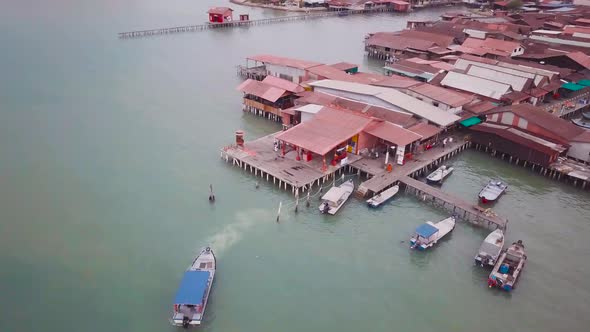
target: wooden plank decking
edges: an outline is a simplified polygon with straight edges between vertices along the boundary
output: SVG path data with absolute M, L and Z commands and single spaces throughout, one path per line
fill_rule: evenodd
M 406 185 L 406 192 L 410 192 L 416 195 L 419 199 L 433 203 L 451 211 L 459 217 L 477 224 L 486 223 L 490 226 L 493 224 L 497 227 L 505 230 L 508 222 L 506 218 L 498 216 L 490 210 L 483 209 L 477 205 L 468 202 L 462 199 L 438 189 L 423 182 L 419 181 L 405 175 L 399 181 Z

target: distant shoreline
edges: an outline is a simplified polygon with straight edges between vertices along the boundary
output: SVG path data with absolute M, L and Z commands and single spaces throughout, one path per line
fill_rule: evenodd
M 321 11 L 325 11 L 328 9 L 324 8 L 308 8 L 290 7 L 270 5 L 264 4 L 252 3 L 247 0 L 230 0 L 231 3 L 244 6 L 253 7 L 265 8 L 270 9 L 286 11 L 291 12 L 304 12 Z

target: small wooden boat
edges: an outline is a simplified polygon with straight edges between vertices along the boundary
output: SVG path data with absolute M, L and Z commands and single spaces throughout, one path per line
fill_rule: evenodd
M 348 180 L 339 186 L 331 188 L 322 198 L 322 202 L 319 207 L 320 213 L 328 214 L 335 215 L 342 206 L 348 199 L 354 190 L 354 184 L 352 180 Z
M 208 247 L 202 250 L 185 273 L 175 298 L 174 305 L 174 311 L 172 317 L 172 325 L 179 326 L 187 327 L 201 324 L 214 278 L 216 267 L 216 259 L 212 249 Z
M 511 291 L 514 287 L 521 273 L 527 259 L 524 247 L 521 240 L 512 244 L 510 247 L 503 251 L 488 278 L 488 284 L 489 288 L 496 287 L 503 289 L 506 291 Z
M 442 184 L 445 178 L 453 172 L 454 168 L 443 165 L 429 175 L 427 177 L 427 183 L 434 184 Z
M 489 234 L 484 240 L 479 249 L 478 253 L 475 257 L 475 264 L 483 267 L 485 265 L 493 267 L 495 265 L 498 258 L 499 257 L 504 245 L 504 235 L 502 230 L 498 229 Z
M 375 208 L 386 202 L 397 194 L 399 190 L 399 187 L 400 186 L 396 185 L 374 196 L 368 200 L 367 201 L 368 206 L 370 207 L 374 207 Z
M 507 185 L 498 180 L 490 180 L 488 184 L 481 190 L 478 196 L 482 203 L 494 202 L 505 192 L 508 187 Z
M 414 236 L 410 240 L 411 249 L 425 250 L 433 246 L 441 239 L 453 230 L 456 223 L 455 218 L 456 217 L 452 216 L 435 224 L 429 221 L 421 225 L 417 228 Z

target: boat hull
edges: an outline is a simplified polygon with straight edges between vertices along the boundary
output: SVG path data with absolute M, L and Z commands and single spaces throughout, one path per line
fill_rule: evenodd
M 194 305 L 193 306 L 188 312 L 192 317 L 188 316 L 187 320 L 187 306 L 179 304 L 175 304 L 175 309 L 170 320 L 172 325 L 181 327 L 196 326 L 201 325 L 206 309 L 208 301 L 212 288 L 216 270 L 216 258 L 214 252 L 208 247 L 201 251 L 187 271 L 205 271 L 209 272 L 209 277 L 203 298 L 202 303 Z M 200 309 L 193 312 L 194 311 L 190 311 L 200 307 Z

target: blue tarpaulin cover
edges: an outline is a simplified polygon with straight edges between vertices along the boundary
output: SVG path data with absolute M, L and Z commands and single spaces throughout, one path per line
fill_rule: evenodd
M 423 238 L 428 238 L 437 232 L 438 232 L 438 229 L 435 227 L 429 224 L 426 223 L 421 225 L 416 229 L 416 233 L 420 236 L 425 237 Z
M 209 277 L 210 273 L 209 271 L 186 271 L 176 295 L 174 304 L 190 304 L 194 305 L 201 304 L 206 290 Z

